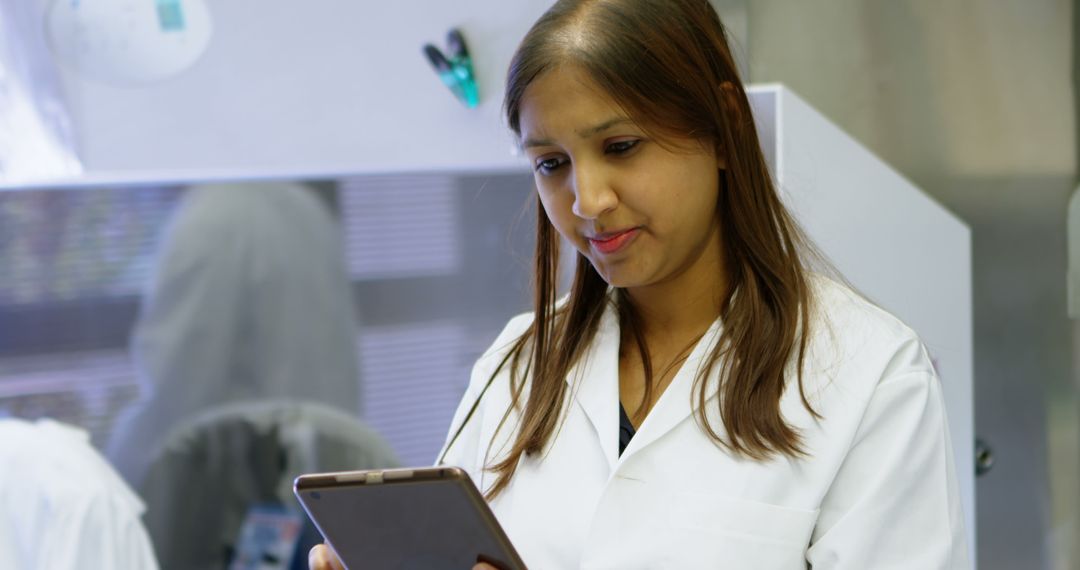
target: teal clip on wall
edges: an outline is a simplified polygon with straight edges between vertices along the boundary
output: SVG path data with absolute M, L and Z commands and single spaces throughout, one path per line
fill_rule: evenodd
M 470 108 L 476 108 L 479 104 L 479 93 L 470 56 L 464 38 L 459 30 L 451 29 L 447 35 L 447 48 L 448 54 L 444 54 L 439 48 L 431 44 L 424 45 L 423 51 L 428 60 L 443 82 L 463 104 Z

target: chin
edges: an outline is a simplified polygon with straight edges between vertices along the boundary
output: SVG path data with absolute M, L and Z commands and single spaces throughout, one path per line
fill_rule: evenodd
M 621 271 L 617 268 L 597 266 L 594 262 L 593 268 L 609 286 L 617 288 L 630 288 L 641 285 L 641 280 L 634 276 L 628 275 L 626 271 Z

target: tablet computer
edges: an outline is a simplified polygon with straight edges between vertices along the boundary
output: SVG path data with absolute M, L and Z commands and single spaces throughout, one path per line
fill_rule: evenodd
M 294 491 L 303 507 L 323 536 L 350 570 L 383 569 L 469 570 L 478 562 L 485 562 L 501 570 L 524 570 L 524 565 L 480 493 L 464 470 L 454 467 L 433 467 L 413 469 L 372 470 L 304 475 L 295 480 Z

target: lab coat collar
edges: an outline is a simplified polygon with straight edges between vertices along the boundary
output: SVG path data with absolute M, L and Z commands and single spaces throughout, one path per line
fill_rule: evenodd
M 592 425 L 609 468 L 609 472 L 613 472 L 618 456 L 619 382 L 618 384 L 620 332 L 614 296 L 609 294 L 609 300 L 602 316 L 589 350 L 578 364 L 572 367 L 567 377 L 572 400 L 580 406 Z
M 589 351 L 579 364 L 572 368 L 567 377 L 573 400 L 580 405 L 593 427 L 612 475 L 629 458 L 667 433 L 696 412 L 698 403 L 695 387 L 695 379 L 720 335 L 721 329 L 720 320 L 715 321 L 695 347 L 660 398 L 644 420 L 622 455 L 618 455 L 619 401 L 619 351 L 621 335 L 614 292 L 613 288 L 609 292 L 609 302 L 603 314 Z M 705 402 L 711 401 L 716 394 L 719 382 L 709 377 Z

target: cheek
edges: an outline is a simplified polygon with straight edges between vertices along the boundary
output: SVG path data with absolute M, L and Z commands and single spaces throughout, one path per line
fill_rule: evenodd
M 715 222 L 718 191 L 709 176 L 699 178 L 689 178 L 675 177 L 655 181 L 655 188 L 670 188 L 670 192 L 644 193 L 639 204 L 639 211 L 650 212 L 650 221 L 653 230 L 662 235 L 680 240 L 689 239 L 705 231 Z
M 560 192 L 554 191 L 538 190 L 538 194 L 542 206 L 549 220 L 559 233 L 571 241 L 575 241 L 573 221 L 574 217 L 572 211 L 572 202 L 565 199 Z

